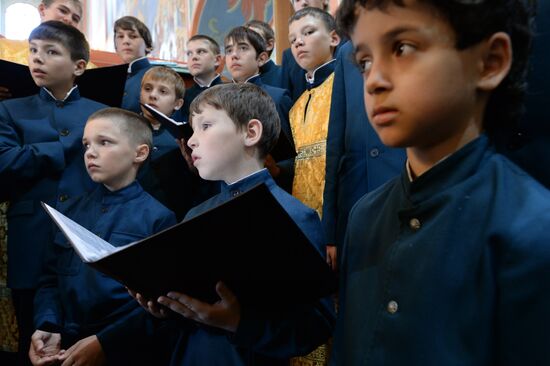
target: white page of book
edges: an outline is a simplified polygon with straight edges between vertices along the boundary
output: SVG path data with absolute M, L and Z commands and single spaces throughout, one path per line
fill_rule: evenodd
M 108 255 L 116 252 L 132 244 L 119 247 L 115 247 L 109 243 L 78 224 L 47 204 L 42 204 L 46 209 L 54 221 L 63 232 L 77 253 L 82 259 L 85 262 L 94 262 Z

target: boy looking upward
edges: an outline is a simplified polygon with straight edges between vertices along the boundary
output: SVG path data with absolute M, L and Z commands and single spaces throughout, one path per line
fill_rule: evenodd
M 20 336 L 20 350 L 26 356 L 32 330 L 32 306 L 34 294 L 41 272 L 43 255 L 47 244 L 53 240 L 50 219 L 40 205 L 41 200 L 58 209 L 63 209 L 69 198 L 83 194 L 93 187 L 80 158 L 82 134 L 86 120 L 92 113 L 105 106 L 80 96 L 78 87 L 73 85 L 75 78 L 84 72 L 89 56 L 89 48 L 84 36 L 78 29 L 58 21 L 46 21 L 32 31 L 29 38 L 29 65 L 33 79 L 40 89 L 37 95 L 0 102 L 0 201 L 9 200 L 8 223 L 10 231 L 8 242 L 8 287 L 12 289 Z
M 181 112 L 176 114 L 176 120 L 180 120 L 189 121 L 189 107 L 196 96 L 209 87 L 222 83 L 221 76 L 216 72 L 222 60 L 222 57 L 219 45 L 215 40 L 208 36 L 200 34 L 197 34 L 189 39 L 187 43 L 187 49 L 186 53 L 189 72 L 193 77 L 195 84 L 185 91 L 184 103 Z M 177 118 L 179 115 L 182 118 Z
M 355 48 L 355 58 L 363 74 L 365 104 L 370 121 L 385 145 L 406 148 L 408 162 L 401 175 L 363 198 L 352 208 L 342 259 L 340 309 L 333 356 L 333 365 L 352 365 L 364 363 L 375 365 L 489 365 L 548 364 L 550 360 L 548 317 L 550 272 L 549 231 L 550 193 L 522 170 L 494 150 L 493 138 L 497 132 L 511 127 L 518 120 L 531 36 L 531 10 L 522 0 L 502 1 L 345 1 L 341 5 L 338 18 L 350 34 Z
M 273 101 L 263 90 L 252 84 L 233 84 L 214 86 L 197 97 L 191 107 L 194 135 L 188 140 L 195 166 L 203 179 L 223 181 L 220 193 L 189 212 L 186 218 L 191 218 L 222 203 L 260 183 L 265 183 L 276 199 L 294 220 L 320 252 L 324 253 L 324 240 L 319 219 L 314 211 L 308 208 L 277 186 L 263 165 L 266 156 L 275 144 L 279 134 L 280 124 Z M 159 298 L 158 302 L 187 318 L 200 323 L 180 323 L 180 336 L 172 360 L 172 365 L 288 365 L 288 359 L 293 356 L 307 353 L 327 339 L 331 333 L 332 307 L 322 300 L 306 306 L 293 306 L 276 314 L 251 308 L 241 308 L 238 300 L 224 284 L 219 283 L 216 287 L 220 301 L 212 305 L 198 301 L 180 293 L 173 292 Z M 140 302 L 155 315 L 163 316 L 152 303 Z
M 114 24 L 114 40 L 116 53 L 124 62 L 129 64 L 128 71 L 128 78 L 126 82 L 121 108 L 129 110 L 138 113 L 142 112 L 139 104 L 142 78 L 146 71 L 152 66 L 147 58 L 147 54 L 151 52 L 153 48 L 152 38 L 149 30 L 145 24 L 135 17 L 129 16 L 125 16 L 118 19 Z
M 128 294 L 124 286 L 82 262 L 62 234 L 58 233 L 48 248 L 45 271 L 35 298 L 35 322 L 36 330 L 33 335 L 29 355 L 35 365 L 57 360 L 66 364 L 85 364 L 92 360 L 109 360 L 108 364 L 146 364 L 143 352 L 129 352 L 125 348 L 109 349 L 108 340 L 124 332 L 124 318 L 134 311 L 142 311 Z M 174 214 L 145 192 L 136 180 L 137 171 L 147 159 L 152 146 L 152 134 L 147 121 L 134 113 L 116 108 L 107 108 L 94 113 L 86 124 L 82 139 L 86 169 L 92 180 L 101 184 L 92 192 L 77 199 L 65 212 L 68 217 L 115 246 L 121 246 L 152 235 L 177 223 Z M 104 349 L 110 350 L 113 354 L 105 354 Z

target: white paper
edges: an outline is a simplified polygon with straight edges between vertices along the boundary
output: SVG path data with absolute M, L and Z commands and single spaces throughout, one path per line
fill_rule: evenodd
M 82 259 L 85 262 L 94 262 L 111 254 L 130 246 L 132 243 L 128 245 L 119 247 L 115 247 L 67 217 L 48 205 L 43 203 L 43 205 L 54 221 L 65 235 L 77 253 Z

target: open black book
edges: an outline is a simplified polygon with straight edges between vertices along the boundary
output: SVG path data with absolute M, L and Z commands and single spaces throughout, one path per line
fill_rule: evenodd
M 122 102 L 127 74 L 128 64 L 113 66 L 91 69 L 87 69 L 82 75 L 77 78 L 75 82 L 79 87 L 80 96 L 82 96 L 113 107 L 120 107 Z M 24 65 L 4 60 L 0 60 L 0 86 L 7 87 L 14 98 L 24 97 L 38 93 L 39 89 L 34 82 L 30 73 L 29 67 Z
M 309 303 L 334 292 L 336 288 L 335 276 L 320 254 L 263 183 L 223 204 L 143 240 L 116 248 L 43 203 L 45 208 L 67 238 L 83 261 L 150 299 L 154 299 L 172 290 L 182 292 L 206 302 L 212 303 L 218 300 L 215 288 L 216 281 L 223 281 L 236 295 L 242 304 L 267 308 Z
M 142 106 L 175 138 L 179 140 L 183 138 L 187 141 L 193 134 L 193 130 L 188 122 L 178 122 L 152 107 L 150 105 L 141 103 Z

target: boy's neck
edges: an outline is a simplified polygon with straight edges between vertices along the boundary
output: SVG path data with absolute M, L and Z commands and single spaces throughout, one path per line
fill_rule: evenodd
M 77 87 L 73 85 L 74 80 L 73 82 L 72 80 L 70 85 L 69 85 L 50 87 L 45 87 L 45 88 L 50 94 L 52 96 L 57 100 L 60 101 L 64 101 L 70 94 L 75 87 Z
M 250 158 L 242 162 L 232 171 L 231 175 L 223 178 L 224 182 L 229 185 L 233 184 L 255 173 L 264 168 L 263 162 L 258 159 L 254 158 Z
M 137 171 L 139 168 L 139 166 L 135 167 L 133 167 L 131 172 L 126 176 L 117 181 L 110 184 L 103 184 L 109 191 L 114 192 L 122 189 L 127 187 L 133 183 L 135 180 L 136 182 Z
M 234 82 L 240 84 L 248 82 L 251 79 L 259 75 L 259 68 L 255 73 L 248 75 L 238 79 L 233 79 Z
M 194 76 L 194 81 L 201 87 L 209 87 L 213 81 L 219 75 L 215 72 L 213 72 L 206 75 L 198 75 Z
M 421 147 L 408 147 L 406 150 L 409 168 L 412 177 L 415 179 L 425 173 L 444 159 L 460 149 L 464 146 L 477 138 L 481 135 L 481 128 L 475 124 L 470 124 L 462 133 L 436 145 L 425 148 Z

